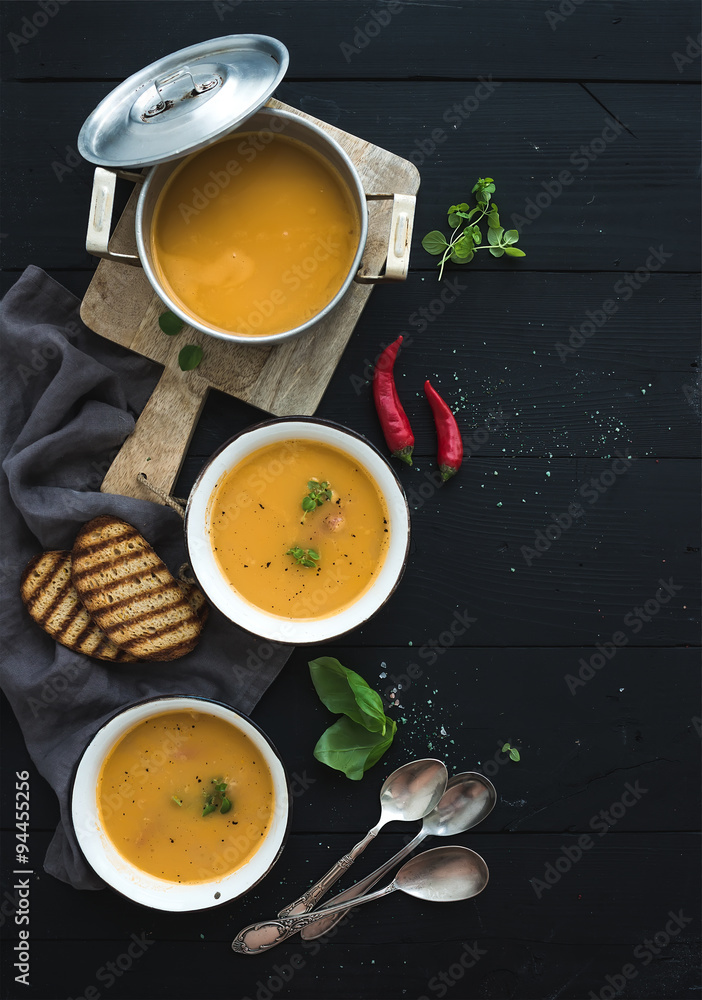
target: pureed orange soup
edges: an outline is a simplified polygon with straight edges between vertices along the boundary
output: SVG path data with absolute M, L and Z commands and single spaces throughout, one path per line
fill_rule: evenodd
M 271 824 L 275 802 L 272 776 L 264 759 L 248 737 L 224 720 L 203 712 L 175 711 L 154 716 L 137 724 L 122 737 L 105 760 L 97 784 L 98 809 L 105 832 L 117 850 L 133 865 L 153 876 L 172 882 L 203 882 L 228 874 L 244 865 L 255 854 Z
M 277 333 L 295 328 L 319 312 L 336 295 L 347 276 L 358 248 L 360 225 L 356 205 L 338 173 L 321 156 L 297 140 L 270 132 L 239 134 L 189 156 L 169 178 L 159 196 L 154 213 L 151 246 L 155 269 L 163 286 L 186 312 L 224 331 L 254 336 Z
M 324 618 L 350 605 L 370 587 L 379 573 L 390 543 L 387 506 L 374 480 L 354 458 L 334 446 L 306 440 L 295 440 L 264 446 L 224 475 L 218 482 L 209 507 L 210 539 L 220 571 L 242 598 L 264 612 L 288 619 Z M 322 495 L 321 504 L 305 514 L 300 503 L 313 492 L 325 493 L 321 485 L 328 484 L 329 499 Z

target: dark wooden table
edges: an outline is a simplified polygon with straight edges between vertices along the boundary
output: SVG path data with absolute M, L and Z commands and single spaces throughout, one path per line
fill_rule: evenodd
M 96 263 L 83 250 L 92 171 L 75 153 L 77 131 L 88 113 L 117 82 L 164 53 L 219 34 L 260 31 L 280 38 L 291 49 L 290 71 L 277 97 L 414 160 L 422 171 L 411 272 L 405 285 L 376 289 L 318 411 L 382 443 L 365 374 L 380 345 L 404 331 L 414 339 L 400 363 L 400 387 L 417 436 L 417 467 L 402 473 L 413 507 L 413 551 L 401 588 L 369 625 L 325 648 L 381 690 L 405 676 L 393 749 L 359 786 L 315 762 L 311 748 L 330 718 L 310 688 L 306 649 L 298 650 L 253 715 L 282 751 L 296 790 L 292 835 L 275 871 L 254 893 L 217 911 L 175 916 L 145 910 L 110 892 L 77 892 L 38 871 L 31 885 L 31 987 L 14 983 L 11 853 L 3 852 L 3 998 L 354 998 L 686 998 L 695 996 L 699 923 L 695 829 L 699 827 L 699 452 L 698 9 L 691 0 L 358 2 L 339 0 L 245 0 L 241 2 L 63 2 L 3 4 L 3 291 L 33 262 L 82 296 Z M 239 926 L 276 910 L 324 872 L 377 819 L 377 794 L 383 777 L 406 759 L 442 756 L 452 770 L 483 769 L 498 786 L 499 804 L 480 830 L 457 839 L 483 853 L 491 869 L 490 887 L 476 901 L 437 907 L 396 895 L 357 914 L 322 946 L 303 946 L 299 938 L 257 959 L 232 956 L 228 944 Z M 501 213 L 523 215 L 521 244 L 529 256 L 516 263 L 485 256 L 439 283 L 420 236 L 445 222 L 444 211 L 486 173 L 496 178 Z M 33 766 L 7 702 L 3 704 L 3 836 L 8 847 L 13 771 L 29 768 L 32 784 L 31 851 L 41 857 L 58 817 L 55 797 Z M 428 375 L 457 408 L 470 456 L 459 477 L 438 491 L 425 488 L 434 452 L 434 430 L 420 388 Z M 215 392 L 207 402 L 176 491 L 184 496 L 205 458 L 235 431 L 261 418 L 257 411 Z M 406 828 L 383 831 L 358 869 L 366 872 L 405 842 Z M 521 763 L 508 762 L 498 750 L 507 740 L 521 749 Z M 457 294 L 449 305 L 437 298 L 451 282 Z M 582 513 L 568 527 L 566 514 L 575 502 Z

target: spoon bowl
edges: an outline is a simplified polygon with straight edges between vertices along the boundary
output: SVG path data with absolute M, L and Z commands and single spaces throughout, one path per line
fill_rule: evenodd
M 444 794 L 448 777 L 445 765 L 441 761 L 434 759 L 423 759 L 410 762 L 396 769 L 385 781 L 380 791 L 381 819 L 379 826 L 394 820 L 411 821 L 421 819 L 434 810 Z
M 453 836 L 465 832 L 482 822 L 494 808 L 497 800 L 497 793 L 489 779 L 475 772 L 463 772 L 450 778 L 445 792 L 432 812 L 424 817 L 422 832 L 425 836 Z
M 409 860 L 400 870 L 393 881 L 394 887 L 416 898 L 436 902 L 449 902 L 471 898 L 483 891 L 489 881 L 489 871 L 482 857 L 468 848 L 457 846 L 448 846 L 431 849 Z

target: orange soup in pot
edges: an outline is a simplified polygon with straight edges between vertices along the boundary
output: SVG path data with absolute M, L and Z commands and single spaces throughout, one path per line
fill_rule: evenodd
M 275 805 L 272 774 L 259 751 L 245 734 L 223 719 L 203 712 L 177 711 L 163 713 L 141 721 L 121 737 L 106 758 L 98 778 L 97 799 L 102 826 L 113 845 L 131 864 L 151 875 L 172 882 L 187 883 L 209 881 L 241 868 L 256 852 L 271 825 Z
M 287 619 L 316 619 L 337 613 L 360 598 L 377 579 L 389 546 L 389 519 L 385 501 L 373 478 L 356 459 L 337 447 L 311 440 L 291 440 L 261 447 L 220 478 L 209 506 L 209 536 L 220 571 L 240 597 L 262 611 Z
M 170 175 L 156 203 L 151 231 L 151 249 L 154 267 L 163 287 L 185 312 L 219 330 L 257 337 L 291 330 L 312 318 L 334 298 L 350 271 L 360 240 L 360 223 L 355 202 L 340 175 L 322 156 L 298 140 L 271 132 L 237 134 L 191 155 Z

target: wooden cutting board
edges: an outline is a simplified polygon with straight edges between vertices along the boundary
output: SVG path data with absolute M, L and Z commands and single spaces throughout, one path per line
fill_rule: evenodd
M 419 172 L 411 162 L 278 101 L 270 100 L 267 105 L 293 112 L 323 128 L 346 150 L 358 172 L 368 198 L 369 224 L 366 248 L 357 279 L 331 314 L 302 336 L 270 347 L 230 344 L 187 327 L 175 338 L 164 335 L 157 324 L 164 307 L 139 267 L 108 260 L 101 260 L 81 305 L 81 318 L 95 333 L 164 365 L 164 371 L 133 432 L 121 448 L 103 481 L 101 491 L 154 500 L 154 495 L 136 480 L 139 473 L 146 473 L 150 484 L 171 493 L 210 386 L 227 393 L 277 416 L 314 414 L 375 282 L 403 279 L 407 272 L 416 194 L 420 184 Z M 110 252 L 135 253 L 134 223 L 138 189 L 134 190 L 110 240 Z M 181 372 L 176 359 L 184 344 L 201 344 L 205 355 L 195 371 Z

